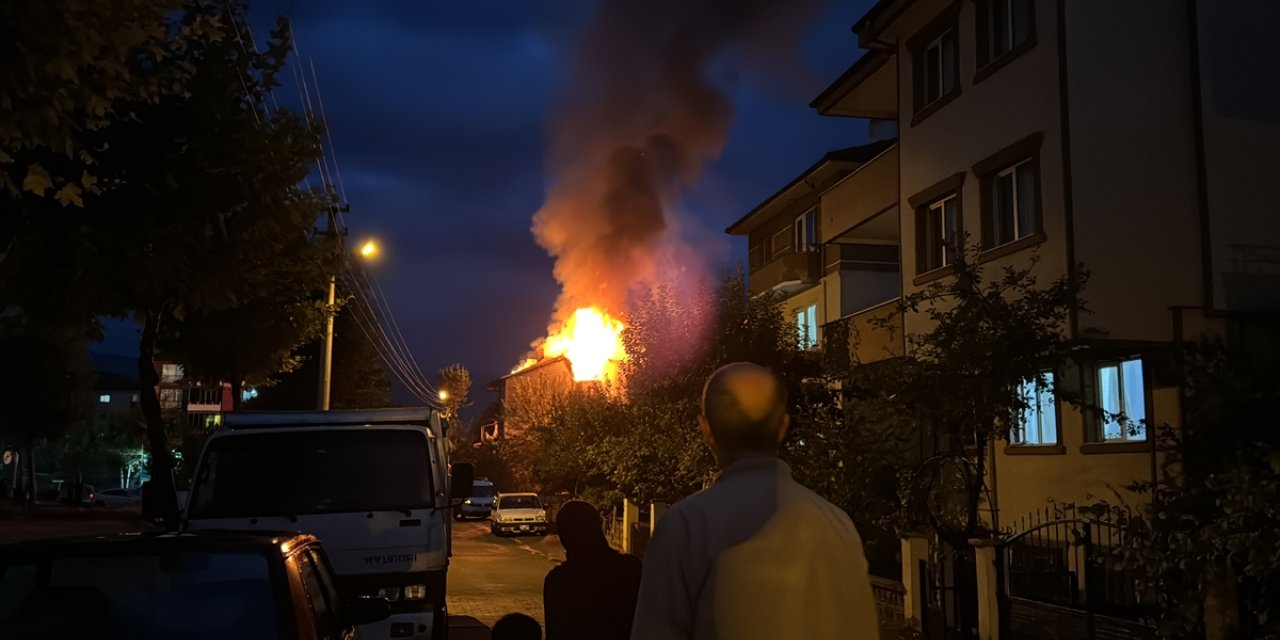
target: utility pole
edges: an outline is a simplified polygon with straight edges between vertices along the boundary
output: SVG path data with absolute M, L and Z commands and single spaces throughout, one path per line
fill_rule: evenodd
M 330 407 L 332 369 L 333 334 L 336 312 L 336 274 L 330 274 L 328 281 L 327 302 L 325 310 L 325 328 L 323 342 L 323 350 L 317 398 L 317 410 L 328 411 Z M 325 235 L 334 239 L 338 246 L 339 254 L 344 258 L 341 236 L 335 229 L 335 222 L 336 212 L 330 207 Z
M 330 408 L 333 341 L 333 332 L 335 320 L 336 276 L 330 275 L 328 285 L 328 289 L 321 375 L 320 374 L 317 408 L 327 412 Z

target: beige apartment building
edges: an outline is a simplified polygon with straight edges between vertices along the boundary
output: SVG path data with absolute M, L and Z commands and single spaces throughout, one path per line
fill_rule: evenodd
M 1151 425 L 1180 425 L 1182 391 L 1175 356 L 1179 344 L 1208 334 L 1246 343 L 1264 334 L 1280 310 L 1280 202 L 1272 194 L 1280 173 L 1280 10 L 1268 3 L 1194 0 L 880 0 L 853 28 L 863 55 L 811 103 L 822 116 L 865 119 L 885 138 L 873 154 L 833 169 L 830 155 L 728 230 L 749 237 L 752 292 L 784 287 L 789 314 L 815 304 L 819 327 L 842 319 L 852 324 L 851 353 L 863 363 L 901 353 L 902 342 L 862 330 L 898 296 L 951 276 L 954 258 L 947 246 L 966 236 L 978 246 L 985 271 L 1035 260 L 1040 283 L 1088 272 L 1086 312 L 1074 314 L 1065 330 L 1081 347 L 1082 358 L 1066 370 L 1048 372 L 1056 386 L 1081 392 L 1088 403 Z M 1081 410 L 1029 385 L 1026 392 L 1037 400 L 1006 440 L 992 446 L 989 478 L 991 524 L 1011 537 L 1068 504 L 1107 499 L 1141 500 L 1123 487 L 1161 472 L 1153 427 L 1125 430 L 1098 411 Z M 977 617 L 945 611 L 938 623 L 964 635 L 1027 637 L 1036 624 L 1047 629 L 1075 614 L 1060 602 L 1022 602 L 1006 583 L 998 598 L 977 604 Z M 824 257 L 819 271 L 788 254 L 799 246 L 800 216 L 811 210 L 816 221 L 816 248 Z M 1074 604 L 1088 596 L 1075 553 L 1044 554 L 1040 564 L 1059 565 Z M 908 617 L 926 618 L 920 577 L 904 559 Z M 905 317 L 904 332 L 920 331 L 924 317 Z M 975 581 L 995 581 L 980 565 Z M 942 571 L 938 586 L 961 579 Z

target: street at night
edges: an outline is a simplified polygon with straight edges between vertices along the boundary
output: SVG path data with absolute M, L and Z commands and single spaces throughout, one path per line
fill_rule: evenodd
M 0 639 L 56 640 L 1280 640 L 1280 174 L 1280 0 L 307 0 L 0 0 Z
M 507 613 L 524 613 L 542 622 L 543 618 L 543 582 L 549 570 L 564 559 L 564 552 L 556 535 L 539 536 L 499 537 L 490 533 L 487 522 L 468 521 L 454 524 L 454 546 L 448 595 L 448 605 L 453 627 L 457 630 L 475 628 L 474 620 L 487 628 Z M 457 634 L 461 640 L 470 640 L 467 636 Z

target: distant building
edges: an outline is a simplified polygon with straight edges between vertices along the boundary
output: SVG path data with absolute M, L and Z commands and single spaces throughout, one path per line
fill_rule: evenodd
M 495 380 L 486 385 L 486 390 L 497 392 L 499 407 L 495 419 L 481 426 L 481 438 L 490 442 L 517 439 L 541 417 L 546 415 L 554 404 L 556 399 L 573 389 L 574 382 L 570 363 L 565 357 L 546 359 Z

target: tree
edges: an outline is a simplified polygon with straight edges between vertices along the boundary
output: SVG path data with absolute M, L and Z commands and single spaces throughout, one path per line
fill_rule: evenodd
M 1049 384 L 1041 372 L 1059 367 L 1069 358 L 1072 345 L 1064 330 L 1070 310 L 1083 308 L 1077 292 L 1085 277 L 1082 268 L 1077 282 L 1062 277 L 1041 288 L 1033 274 L 1039 261 L 1002 269 L 989 281 L 976 261 L 978 248 L 964 243 L 955 252 L 954 274 L 900 300 L 895 319 L 880 324 L 879 330 L 891 331 L 903 314 L 923 327 L 906 335 L 906 352 L 902 357 L 854 367 L 846 379 L 852 425 L 868 428 L 879 434 L 910 434 L 916 443 L 932 443 L 923 460 L 905 471 L 900 480 L 902 505 L 898 512 L 898 529 L 927 528 L 956 548 L 967 547 L 969 540 L 989 532 L 981 514 L 986 492 L 987 456 L 990 443 L 1006 437 L 1012 419 L 1028 405 L 1019 388 L 1029 379 L 1042 387 Z
M 684 297 L 665 287 L 655 288 L 637 297 L 622 336 L 629 358 L 620 368 L 621 386 L 579 385 L 557 399 L 531 430 L 529 453 L 539 480 L 546 487 L 584 495 L 604 505 L 623 497 L 642 502 L 677 499 L 700 489 L 713 473 L 714 461 L 696 427 L 702 387 L 711 371 L 730 362 L 747 360 L 775 369 L 793 390 L 792 399 L 798 403 L 803 381 L 817 371 L 816 360 L 799 351 L 795 329 L 784 319 L 776 297 L 750 297 L 741 271 L 728 275 L 715 290 L 702 286 Z
M 462 409 L 470 406 L 469 395 L 472 382 L 470 372 L 462 365 L 456 363 L 438 371 L 438 387 L 443 408 L 442 414 L 444 419 L 449 421 L 451 427 L 458 423 Z
M 267 108 L 267 95 L 288 55 L 287 24 L 281 19 L 264 52 L 249 51 L 239 38 L 247 12 L 243 4 L 192 0 L 167 28 L 171 50 L 163 57 L 148 60 L 142 69 L 158 78 L 182 77 L 181 90 L 128 102 L 129 118 L 113 118 L 104 126 L 78 132 L 84 146 L 101 150 L 94 157 L 97 180 L 110 188 L 84 194 L 82 210 L 55 215 L 48 200 L 26 192 L 7 206 L 0 236 L 10 247 L 0 267 L 0 299 L 18 300 L 31 315 L 92 324 L 97 315 L 133 316 L 142 327 L 138 360 L 142 409 L 147 422 L 154 486 L 165 505 L 170 504 L 172 459 L 155 388 L 158 378 L 153 359 L 160 338 L 182 319 L 223 312 L 256 302 L 293 304 L 296 290 L 323 286 L 316 273 L 333 273 L 337 257 L 311 234 L 315 220 L 334 204 L 325 193 L 299 188 L 321 150 L 315 128 L 297 113 Z M 293 283 L 288 300 L 273 296 L 281 282 Z
M 182 41 L 170 35 L 164 18 L 181 6 L 177 0 L 115 0 L 108 2 L 74 2 L 63 0 L 28 2 L 19 0 L 0 3 L 0 58 L 7 62 L 0 67 L 0 104 L 4 105 L 5 118 L 0 119 L 0 190 L 14 197 L 24 191 L 38 197 L 55 197 L 62 205 L 81 205 L 83 193 L 99 189 L 95 173 L 95 156 L 105 148 L 82 134 L 101 129 L 116 120 L 128 119 L 136 105 L 150 103 L 181 88 L 187 67 L 172 65 L 157 67 Z M 193 23 L 188 30 L 204 29 L 205 23 Z

